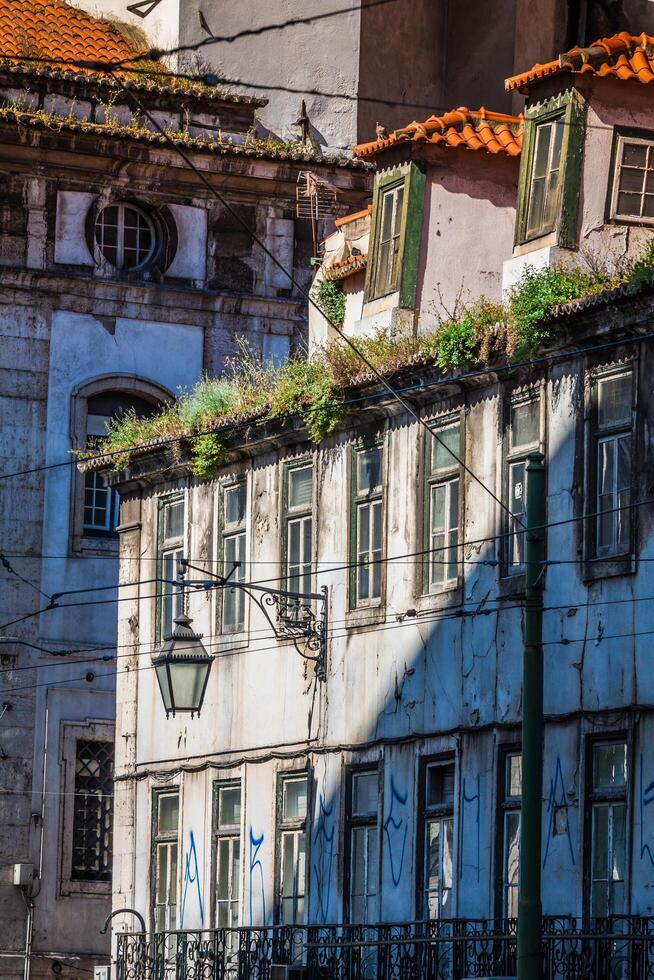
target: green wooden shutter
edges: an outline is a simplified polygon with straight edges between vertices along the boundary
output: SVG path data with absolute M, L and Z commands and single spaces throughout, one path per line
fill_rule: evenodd
M 426 176 L 424 171 L 413 162 L 411 162 L 405 190 L 406 200 L 404 215 L 404 227 L 402 235 L 402 250 L 399 307 L 412 309 L 415 307 L 417 278 L 422 232 Z

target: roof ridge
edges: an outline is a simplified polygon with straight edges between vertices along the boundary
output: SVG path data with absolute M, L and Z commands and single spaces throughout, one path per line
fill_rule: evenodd
M 382 138 L 355 146 L 355 155 L 364 158 L 370 158 L 396 144 L 408 141 L 425 142 L 453 147 L 462 146 L 468 149 L 483 149 L 492 154 L 515 156 L 520 154 L 523 116 L 492 111 L 483 106 L 474 111 L 464 106 L 448 111 L 439 116 L 434 114 L 422 122 L 414 121 Z
M 611 75 L 622 80 L 637 80 L 643 83 L 654 81 L 654 37 L 645 33 L 636 34 L 623 31 L 607 37 L 600 38 L 586 46 L 576 45 L 567 51 L 560 53 L 557 58 L 543 63 L 536 63 L 531 69 L 505 79 L 505 90 L 510 91 L 518 90 L 526 93 L 529 85 L 545 77 L 565 72 L 584 73 L 605 76 Z M 642 52 L 645 57 L 638 57 L 638 52 Z

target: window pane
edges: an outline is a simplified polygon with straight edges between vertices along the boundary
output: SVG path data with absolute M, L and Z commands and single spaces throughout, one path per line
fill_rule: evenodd
M 371 772 L 354 773 L 352 777 L 352 816 L 372 816 L 376 817 L 377 813 L 379 789 L 379 780 L 377 771 Z
M 283 783 L 283 795 L 282 818 L 284 821 L 289 820 L 304 820 L 307 812 L 307 781 L 304 777 L 300 779 L 285 779 Z
M 536 146 L 534 156 L 533 172 L 532 176 L 536 178 L 546 176 L 548 168 L 550 145 L 552 137 L 552 123 L 543 123 L 537 126 L 536 141 Z
M 607 881 L 609 877 L 609 817 L 610 807 L 606 803 L 593 806 L 592 817 L 592 876 L 594 881 L 602 880 Z
M 458 423 L 439 430 L 437 434 L 439 439 L 432 435 L 432 444 L 431 467 L 432 471 L 443 469 L 447 469 L 458 466 L 457 460 L 453 454 L 459 455 L 460 443 L 460 427 Z
M 517 915 L 517 895 L 519 879 L 520 814 L 518 811 L 504 813 L 504 876 L 505 898 L 505 915 L 512 917 Z
M 454 787 L 455 769 L 454 764 L 436 764 L 427 766 L 426 779 L 426 807 L 443 806 L 441 805 L 453 806 L 454 798 Z
M 505 793 L 507 798 L 517 798 L 521 797 L 522 785 L 521 755 L 517 754 L 512 754 L 506 757 L 506 776 Z
M 382 452 L 381 448 L 373 448 L 373 449 L 361 451 L 357 453 L 357 494 L 363 494 L 370 493 L 381 486 L 381 474 Z
M 647 145 L 634 143 L 624 142 L 622 161 L 623 166 L 643 168 L 646 166 L 647 158 Z
M 301 468 L 289 470 L 289 507 L 293 508 L 302 507 L 310 508 L 312 501 L 312 493 L 313 471 L 311 466 L 307 466 Z
M 600 428 L 624 424 L 631 425 L 632 379 L 631 373 L 598 381 L 598 424 Z
M 382 212 L 380 234 L 380 241 L 385 242 L 389 240 L 392 236 L 393 226 L 393 217 L 395 193 L 395 188 L 384 193 L 382 201 Z
M 218 865 L 217 898 L 220 900 L 228 900 L 230 896 L 229 891 L 230 863 L 231 838 L 223 838 L 218 840 Z
M 510 449 L 536 444 L 539 440 L 540 420 L 540 400 L 536 400 L 511 406 L 510 433 Z
M 218 821 L 220 827 L 240 825 L 241 807 L 241 790 L 240 786 L 232 786 L 219 788 L 219 816 Z
M 624 742 L 616 743 L 598 743 L 593 746 L 593 788 L 597 791 L 618 788 L 626 786 L 627 776 L 627 748 Z
M 244 522 L 245 518 L 246 502 L 246 488 L 244 483 L 236 487 L 229 488 L 225 490 L 224 498 L 225 524 L 230 525 L 239 525 Z
M 158 800 L 158 815 L 157 834 L 176 834 L 178 828 L 179 806 L 179 797 L 177 793 L 166 795 L 159 795 Z
M 168 541 L 178 539 L 182 537 L 184 532 L 184 500 L 164 504 L 163 513 L 164 522 L 163 529 L 163 535 L 164 541 Z
M 156 900 L 158 904 L 166 904 L 168 895 L 168 845 L 163 845 L 159 844 L 157 848 L 156 889 Z

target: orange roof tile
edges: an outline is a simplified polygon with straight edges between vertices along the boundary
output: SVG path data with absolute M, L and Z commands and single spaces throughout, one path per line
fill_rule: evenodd
M 636 80 L 647 85 L 654 81 L 654 38 L 644 33 L 638 36 L 623 32 L 610 37 L 598 40 L 588 47 L 574 47 L 570 51 L 560 54 L 556 60 L 536 65 L 528 71 L 505 80 L 505 87 L 507 91 L 519 90 L 525 92 L 530 84 L 548 76 L 566 72 L 578 74 L 588 74 L 604 77 L 611 76 L 621 80 Z
M 363 253 L 359 255 L 351 255 L 344 259 L 334 263 L 325 269 L 324 275 L 325 279 L 332 281 L 338 281 L 346 278 L 365 268 L 367 264 L 368 253 Z
M 357 219 L 365 217 L 372 213 L 372 206 L 370 203 L 366 208 L 353 213 L 351 213 L 335 219 L 335 226 L 339 228 Z
M 356 146 L 355 155 L 368 159 L 400 142 L 411 141 L 422 142 L 449 147 L 460 147 L 516 157 L 520 154 L 522 142 L 522 117 L 493 112 L 482 108 L 474 112 L 462 106 L 439 117 L 434 115 L 422 123 L 414 122 L 392 133 L 386 138 Z
M 19 63 L 32 64 L 41 60 L 49 62 L 60 60 L 59 66 L 78 73 L 94 74 L 91 68 L 81 68 L 65 62 L 86 61 L 123 61 L 139 53 L 142 48 L 133 40 L 126 36 L 110 21 L 96 18 L 60 0 L 0 0 L 0 57 Z

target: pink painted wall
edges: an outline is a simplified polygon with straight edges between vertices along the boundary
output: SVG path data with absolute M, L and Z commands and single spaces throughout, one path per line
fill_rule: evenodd
M 495 301 L 501 298 L 502 261 L 512 253 L 519 160 L 492 156 L 485 152 L 460 149 L 443 149 L 437 163 L 430 163 L 427 174 L 417 294 L 417 305 L 420 311 L 418 330 L 433 326 L 438 316 L 453 313 L 456 305 L 468 305 L 483 296 Z

